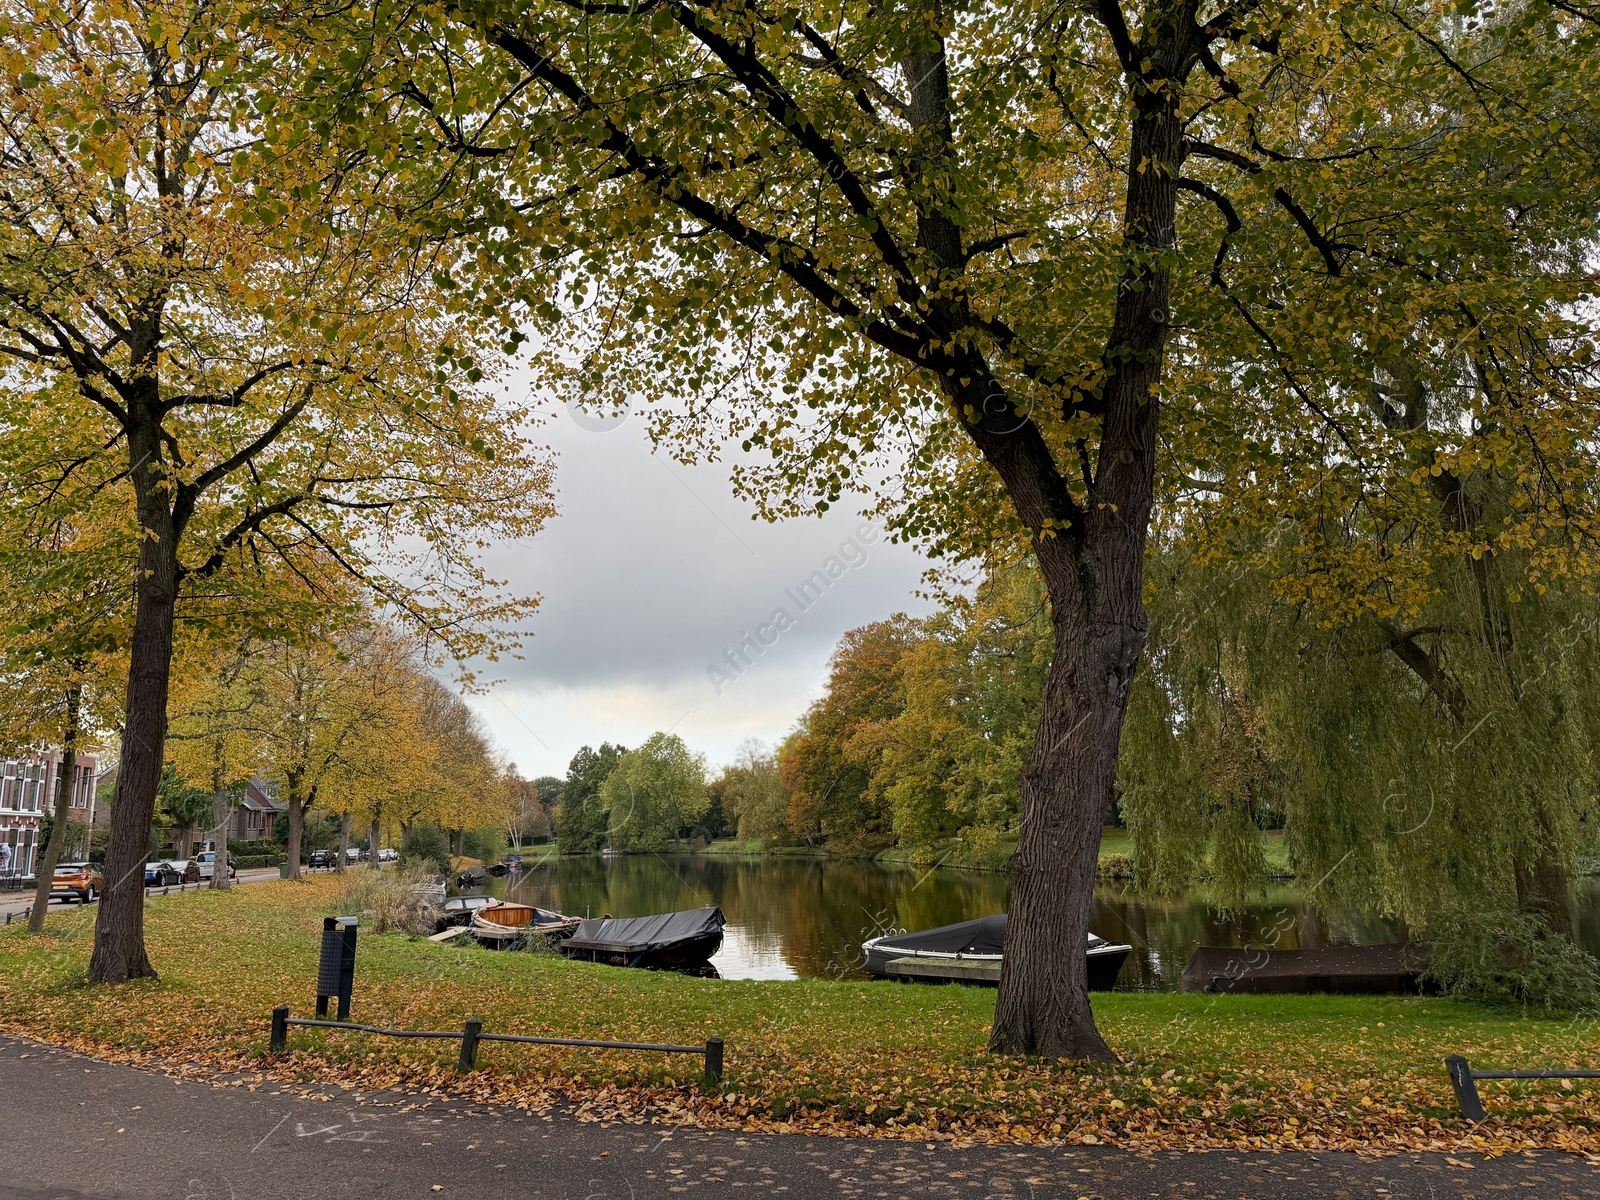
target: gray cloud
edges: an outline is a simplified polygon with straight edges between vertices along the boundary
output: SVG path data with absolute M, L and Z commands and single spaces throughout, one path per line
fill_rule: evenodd
M 496 548 L 488 558 L 493 572 L 544 598 L 521 659 L 495 665 L 496 694 L 473 701 L 501 744 L 525 772 L 557 771 L 583 742 L 634 741 L 678 721 L 678 732 L 715 762 L 725 761 L 746 736 L 776 741 L 822 689 L 828 656 L 843 631 L 899 610 L 924 611 L 913 593 L 927 562 L 909 548 L 860 538 L 862 519 L 843 504 L 820 518 L 769 524 L 750 520 L 749 508 L 731 494 L 725 463 L 686 468 L 652 453 L 638 418 L 598 433 L 563 412 L 540 432 L 559 454 L 557 516 L 535 540 Z M 717 693 L 707 668 L 768 623 L 778 608 L 789 610 L 791 624 L 756 656 L 747 651 L 736 682 Z M 796 592 L 802 580 L 830 569 L 835 577 L 820 597 Z

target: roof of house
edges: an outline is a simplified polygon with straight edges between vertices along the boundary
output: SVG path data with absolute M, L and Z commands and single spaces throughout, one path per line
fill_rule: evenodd
M 287 803 L 278 798 L 276 785 L 258 776 L 251 779 L 247 785 L 240 805 L 247 810 L 275 813 L 287 811 Z

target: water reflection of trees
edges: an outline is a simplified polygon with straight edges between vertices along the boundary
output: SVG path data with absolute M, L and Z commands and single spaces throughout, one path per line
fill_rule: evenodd
M 1004 877 L 994 873 L 942 871 L 931 874 L 864 861 L 799 858 L 746 859 L 679 855 L 633 855 L 615 858 L 563 858 L 531 869 L 507 891 L 510 898 L 572 914 L 632 916 L 715 904 L 755 944 L 780 951 L 792 969 L 802 977 L 862 978 L 860 943 L 888 929 L 920 929 L 1005 910 L 1008 886 Z
M 729 858 L 683 855 L 635 855 L 615 858 L 564 858 L 534 867 L 508 890 L 511 898 L 572 914 L 632 916 L 715 904 L 763 952 L 779 953 L 799 977 L 862 978 L 860 942 L 888 929 L 918 930 L 1006 910 L 1009 883 L 1003 874 L 946 869 L 929 872 L 865 861 L 798 858 Z M 1131 944 L 1135 949 L 1118 982 L 1121 988 L 1169 989 L 1178 987 L 1184 964 L 1198 945 L 1281 948 L 1404 940 L 1405 930 L 1399 924 L 1369 915 L 1319 911 L 1292 888 L 1271 888 L 1261 901 L 1225 912 L 1202 895 L 1160 898 L 1126 887 L 1104 886 L 1096 890 L 1092 928 L 1106 938 Z M 1580 936 L 1600 942 L 1600 886 L 1580 896 Z
M 1226 910 L 1212 906 L 1205 898 L 1195 896 L 1163 897 L 1142 893 L 1132 887 L 1103 886 L 1096 889 L 1092 925 L 1101 936 L 1131 945 L 1134 949 L 1118 980 L 1121 989 L 1172 990 L 1180 986 L 1182 969 L 1197 946 L 1259 947 L 1269 949 L 1313 948 L 1333 944 L 1370 944 L 1405 939 L 1404 930 L 1394 922 L 1355 914 L 1319 912 L 1315 906 L 1289 888 L 1272 888 L 1261 902 Z

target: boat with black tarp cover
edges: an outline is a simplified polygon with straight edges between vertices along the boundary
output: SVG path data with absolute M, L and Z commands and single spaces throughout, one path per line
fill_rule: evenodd
M 1181 976 L 1184 991 L 1212 993 L 1232 992 L 1262 994 L 1321 993 L 1348 994 L 1413 994 L 1422 990 L 1430 959 L 1427 947 L 1413 944 L 1394 943 L 1363 946 L 1348 945 L 1283 950 L 1203 946 L 1196 948 Z
M 905 981 L 956 982 L 998 984 L 1007 924 L 1007 914 L 998 914 L 912 933 L 885 935 L 863 943 L 866 970 L 874 976 Z M 1090 933 L 1086 950 L 1089 990 L 1110 990 L 1132 949 L 1129 945 L 1115 944 Z
M 631 918 L 602 917 L 583 920 L 572 936 L 560 944 L 561 952 L 570 957 L 615 965 L 672 968 L 704 963 L 718 951 L 722 945 L 725 920 L 720 908 L 714 907 Z

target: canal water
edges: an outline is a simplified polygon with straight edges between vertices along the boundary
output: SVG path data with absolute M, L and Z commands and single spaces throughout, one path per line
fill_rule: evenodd
M 718 905 L 728 921 L 723 949 L 712 961 L 722 977 L 738 979 L 863 978 L 861 941 L 888 931 L 918 930 L 1007 910 L 1008 880 L 999 873 L 944 868 L 928 871 L 864 861 L 783 857 L 751 858 L 668 854 L 563 858 L 533 867 L 517 879 L 490 879 L 492 892 L 575 916 L 632 916 Z M 1282 949 L 1333 944 L 1370 944 L 1405 939 L 1402 927 L 1369 914 L 1321 915 L 1290 887 L 1273 887 L 1261 901 L 1227 913 L 1198 898 L 1162 898 L 1139 894 L 1130 887 L 1105 885 L 1096 890 L 1092 931 L 1134 948 L 1117 984 L 1118 990 L 1178 990 L 1183 966 L 1198 945 L 1259 946 Z M 1584 879 L 1579 886 L 1580 941 L 1600 954 L 1600 879 Z

